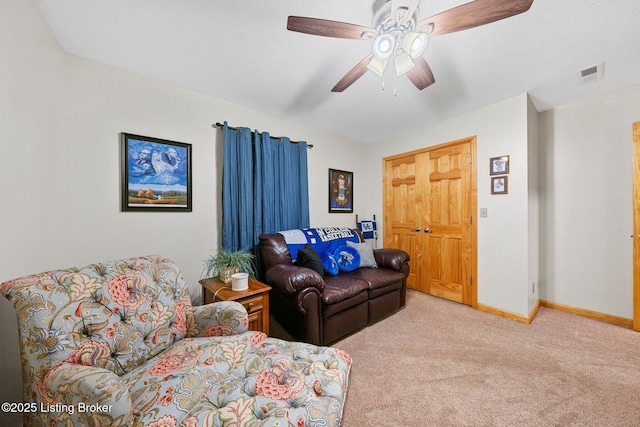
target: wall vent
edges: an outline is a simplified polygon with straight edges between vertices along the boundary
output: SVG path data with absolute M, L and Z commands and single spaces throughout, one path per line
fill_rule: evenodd
M 603 73 L 604 63 L 602 62 L 582 69 L 577 72 L 579 85 L 583 85 L 595 81 L 599 80 L 603 78 Z

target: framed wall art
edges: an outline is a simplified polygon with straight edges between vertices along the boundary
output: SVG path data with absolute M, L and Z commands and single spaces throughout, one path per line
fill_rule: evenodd
M 491 194 L 508 194 L 508 176 L 501 176 L 499 177 L 495 177 L 491 178 Z
M 351 172 L 333 169 L 329 169 L 329 213 L 353 213 L 353 173 Z
M 191 145 L 184 143 L 125 133 L 121 133 L 121 211 L 150 211 L 163 212 L 173 211 L 192 212 L 192 194 Z
M 509 155 L 506 156 L 494 157 L 490 159 L 490 175 L 498 175 L 509 174 Z

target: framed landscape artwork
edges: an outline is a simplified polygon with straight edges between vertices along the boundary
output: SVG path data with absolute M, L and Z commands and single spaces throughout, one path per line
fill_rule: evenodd
M 353 172 L 339 170 L 333 169 L 329 169 L 329 213 L 353 213 Z
M 121 211 L 179 211 L 192 212 L 191 153 L 191 145 L 184 143 L 137 135 L 121 133 Z

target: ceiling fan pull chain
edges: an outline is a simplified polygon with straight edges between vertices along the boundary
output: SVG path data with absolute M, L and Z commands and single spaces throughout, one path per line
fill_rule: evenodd
M 394 97 L 397 97 L 397 74 L 395 73 L 393 73 L 394 77 Z

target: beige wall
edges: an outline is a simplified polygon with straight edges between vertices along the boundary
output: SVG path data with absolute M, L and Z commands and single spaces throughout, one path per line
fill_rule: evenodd
M 632 123 L 640 120 L 640 86 L 560 107 L 540 114 L 539 118 L 541 203 L 541 269 L 541 299 L 631 319 L 633 315 L 632 250 Z
M 65 152 L 63 133 L 64 57 L 33 1 L 9 0 L 0 2 L 0 55 L 3 64 L 0 68 L 0 126 L 2 130 L 0 178 L 2 185 L 2 202 L 0 206 L 0 282 L 12 278 L 13 273 L 34 272 L 40 268 L 57 265 L 64 260 L 61 248 L 64 233 L 59 226 L 65 215 L 59 201 L 64 199 L 66 190 L 63 184 Z M 0 375 L 2 382 L 0 389 L 0 402 L 20 402 L 22 398 L 16 316 L 11 304 L 0 297 Z M 21 418 L 18 414 L 0 413 L 0 425 L 19 425 Z

